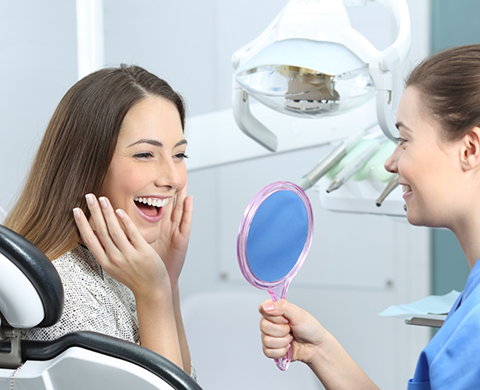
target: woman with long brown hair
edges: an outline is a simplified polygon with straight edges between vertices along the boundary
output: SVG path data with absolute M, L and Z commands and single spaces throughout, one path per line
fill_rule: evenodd
M 72 331 L 85 330 L 99 332 L 138 343 L 164 356 L 189 373 L 192 368 L 180 311 L 178 281 L 184 262 L 188 244 L 193 206 L 191 197 L 186 197 L 187 179 L 184 159 L 187 142 L 184 137 L 185 109 L 183 100 L 165 81 L 137 66 L 121 66 L 117 68 L 102 69 L 80 80 L 67 92 L 59 104 L 48 126 L 20 196 L 3 224 L 30 240 L 52 260 L 64 284 L 65 302 L 63 316 L 57 324 L 48 328 L 36 328 L 26 332 L 25 338 L 45 340 L 57 338 Z

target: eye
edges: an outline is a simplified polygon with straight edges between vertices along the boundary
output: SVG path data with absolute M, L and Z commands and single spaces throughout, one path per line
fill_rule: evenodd
M 139 159 L 147 159 L 152 158 L 154 157 L 152 153 L 148 152 L 144 152 L 142 153 L 138 153 L 133 156 L 134 158 Z
M 184 159 L 190 158 L 186 155 L 186 154 L 182 152 L 183 153 L 179 153 L 175 155 L 174 154 L 174 158 L 183 160 Z
M 402 138 L 398 137 L 399 138 L 395 138 L 395 142 L 396 141 L 398 146 L 403 146 L 404 143 L 408 141 Z

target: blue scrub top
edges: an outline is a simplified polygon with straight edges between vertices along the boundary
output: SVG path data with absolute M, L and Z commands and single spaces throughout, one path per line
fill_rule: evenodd
M 477 261 L 469 275 L 465 288 L 453 306 L 443 325 L 420 355 L 414 376 L 409 382 L 407 390 L 445 390 L 480 389 L 480 261 Z

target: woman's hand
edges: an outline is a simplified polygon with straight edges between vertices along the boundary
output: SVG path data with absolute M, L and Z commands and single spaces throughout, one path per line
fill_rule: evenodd
M 327 333 L 314 317 L 305 311 L 283 299 L 277 301 L 267 300 L 260 305 L 259 311 L 262 316 L 260 323 L 260 329 L 262 333 L 262 345 L 264 354 L 268 357 L 278 359 L 284 356 L 287 352 L 289 348 L 293 348 L 292 353 L 292 361 L 298 360 L 308 364 L 312 363 L 317 356 L 323 340 Z
M 75 220 L 83 242 L 106 272 L 111 277 L 130 288 L 136 297 L 147 297 L 162 288 L 170 294 L 171 287 L 166 267 L 159 255 L 145 240 L 135 225 L 124 211 L 120 210 L 114 211 L 108 199 L 103 197 L 97 200 L 93 194 L 87 194 L 86 198 L 91 215 L 89 222 L 81 209 L 74 209 Z
M 170 202 L 164 210 L 164 214 L 161 221 L 159 239 L 151 245 L 161 257 L 169 274 L 172 287 L 177 286 L 179 277 L 183 267 L 187 250 L 191 228 L 193 208 L 193 200 L 192 196 L 187 196 L 187 185 L 183 190 L 178 193 L 175 202 Z

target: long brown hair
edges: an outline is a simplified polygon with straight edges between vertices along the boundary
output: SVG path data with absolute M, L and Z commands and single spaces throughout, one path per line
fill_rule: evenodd
M 112 159 L 123 119 L 131 107 L 149 96 L 159 96 L 173 103 L 179 113 L 183 130 L 185 121 L 185 108 L 183 100 L 165 81 L 137 66 L 127 66 L 122 64 L 119 68 L 106 68 L 93 73 L 78 81 L 62 98 L 48 125 L 26 181 L 18 200 L 4 222 L 5 225 L 31 241 L 52 260 L 72 249 L 79 241 L 79 235 L 72 214 L 72 209 L 76 206 L 88 211 L 84 195 L 88 193 L 98 194 Z
M 437 53 L 426 59 L 412 71 L 406 81 L 406 87 L 411 86 L 419 91 L 422 96 L 423 103 L 428 113 L 432 115 L 441 128 L 441 135 L 447 140 L 455 140 L 460 138 L 473 127 L 480 126 L 480 44 L 457 46 Z

